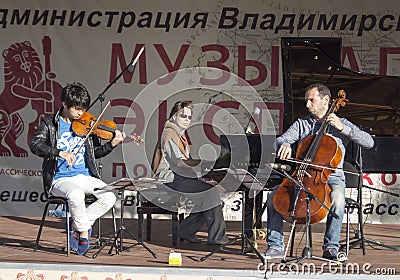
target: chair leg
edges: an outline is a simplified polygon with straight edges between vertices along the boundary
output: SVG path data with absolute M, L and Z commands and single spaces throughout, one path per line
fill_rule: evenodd
M 111 210 L 112 211 L 113 227 L 114 234 L 112 235 L 115 237 L 117 233 L 117 228 L 116 221 L 115 210 L 114 205 Z
M 149 242 L 151 241 L 151 230 L 152 220 L 152 216 L 149 212 L 147 215 L 146 224 L 147 225 L 146 228 L 146 241 Z
M 45 205 L 41 221 L 40 225 L 36 239 L 34 248 L 34 252 L 37 251 L 38 248 L 41 235 L 45 221 L 50 204 L 55 204 L 54 202 L 48 201 Z M 67 256 L 70 256 L 70 236 L 69 231 L 70 233 L 70 227 L 69 222 L 70 216 L 69 207 L 68 203 L 64 203 L 65 205 L 66 216 L 66 220 L 67 234 L 66 232 L 67 240 L 66 246 L 67 248 Z M 57 203 L 62 203 L 58 201 Z
M 365 243 L 363 227 L 363 216 L 361 203 L 358 209 L 358 225 L 360 234 L 361 242 L 361 246 L 363 254 L 364 255 L 366 254 L 365 247 Z
M 184 213 L 180 213 L 178 216 L 178 223 L 179 221 L 178 226 L 178 232 L 179 230 L 179 224 L 184 220 L 185 216 L 185 215 Z M 181 241 L 179 242 L 183 242 L 183 238 L 178 239 Z
M 178 232 L 178 215 L 175 213 L 173 213 L 172 216 L 172 244 L 174 247 L 177 246 Z
M 138 239 L 141 241 L 143 241 L 143 224 L 144 220 L 143 213 L 141 209 L 138 209 Z
M 34 252 L 36 251 L 39 245 L 39 241 L 41 236 L 42 231 L 46 216 L 48 208 L 50 203 L 46 203 L 45 206 L 41 221 L 40 225 L 36 239 L 34 248 Z
M 346 220 L 347 218 L 346 227 L 346 255 L 348 258 L 349 253 L 350 239 L 350 210 L 348 206 L 346 206 Z
M 66 220 L 67 234 L 66 232 L 67 238 L 67 256 L 70 256 L 70 232 L 71 230 L 69 220 L 70 222 L 70 215 L 68 203 L 66 203 Z

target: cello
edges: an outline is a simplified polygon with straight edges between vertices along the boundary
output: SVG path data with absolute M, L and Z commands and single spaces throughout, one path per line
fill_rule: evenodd
M 313 199 L 309 203 L 310 224 L 315 224 L 322 220 L 328 214 L 331 203 L 330 194 L 331 190 L 327 183 L 330 175 L 338 166 L 342 159 L 342 152 L 334 138 L 325 133 L 329 124 L 326 119 L 328 115 L 338 110 L 341 106 L 345 106 L 347 101 L 345 92 L 342 90 L 338 92 L 339 98 L 335 99 L 327 112 L 319 130 L 317 134 L 309 135 L 301 141 L 296 152 L 296 158 L 301 162 L 292 174 L 292 178 L 296 180 L 312 193 L 319 202 Z M 292 180 L 285 178 L 275 192 L 273 199 L 273 205 L 276 211 L 281 215 L 283 219 L 289 222 L 295 221 L 301 224 L 306 224 L 307 206 L 307 195 L 305 191 L 300 189 Z

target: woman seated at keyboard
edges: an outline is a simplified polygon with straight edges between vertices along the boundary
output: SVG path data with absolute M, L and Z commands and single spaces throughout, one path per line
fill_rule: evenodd
M 223 244 L 229 240 L 225 234 L 225 223 L 222 211 L 221 198 L 217 188 L 202 181 L 198 180 L 196 175 L 201 171 L 201 160 L 191 158 L 189 145 L 185 135 L 185 131 L 189 126 L 191 121 L 193 110 L 191 102 L 185 101 L 180 101 L 175 103 L 165 124 L 161 138 L 158 142 L 154 154 L 152 164 L 152 169 L 158 179 L 166 181 L 165 186 L 189 198 L 195 205 L 189 216 L 182 221 L 179 226 L 179 237 L 191 243 L 197 243 L 202 241 L 195 235 L 205 223 L 208 228 L 208 244 Z

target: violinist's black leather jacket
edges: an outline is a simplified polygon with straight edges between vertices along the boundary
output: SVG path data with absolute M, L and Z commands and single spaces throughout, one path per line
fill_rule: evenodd
M 47 191 L 49 190 L 55 175 L 57 166 L 57 159 L 61 150 L 57 148 L 57 143 L 59 132 L 58 130 L 59 126 L 59 120 L 63 107 L 54 115 L 43 117 L 41 120 L 39 127 L 32 137 L 30 144 L 30 148 L 33 153 L 43 158 L 42 171 L 43 183 Z M 86 152 L 85 157 L 90 172 L 92 176 L 99 178 L 99 174 L 95 162 L 95 158 L 100 158 L 109 154 L 113 149 L 110 141 L 102 145 L 101 145 L 97 136 L 91 135 L 85 143 Z

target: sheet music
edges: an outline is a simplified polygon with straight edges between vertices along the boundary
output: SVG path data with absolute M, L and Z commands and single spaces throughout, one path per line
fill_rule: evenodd
M 166 181 L 152 178 L 143 177 L 141 178 L 132 179 L 130 178 L 122 178 L 110 183 L 102 188 L 100 189 L 108 190 L 123 189 L 133 191 L 139 191 L 145 189 L 156 188 L 157 184 L 161 184 Z
M 221 177 L 221 173 L 225 175 L 224 178 L 227 176 L 232 176 L 236 180 L 249 189 L 256 190 L 261 190 L 263 189 L 263 185 L 253 174 L 249 173 L 246 169 L 238 168 L 216 168 L 218 169 L 214 169 L 210 170 L 211 173 L 214 172 L 218 174 L 216 177 Z M 210 175 L 211 178 L 214 175 Z M 218 180 L 219 178 L 215 180 L 219 181 Z

